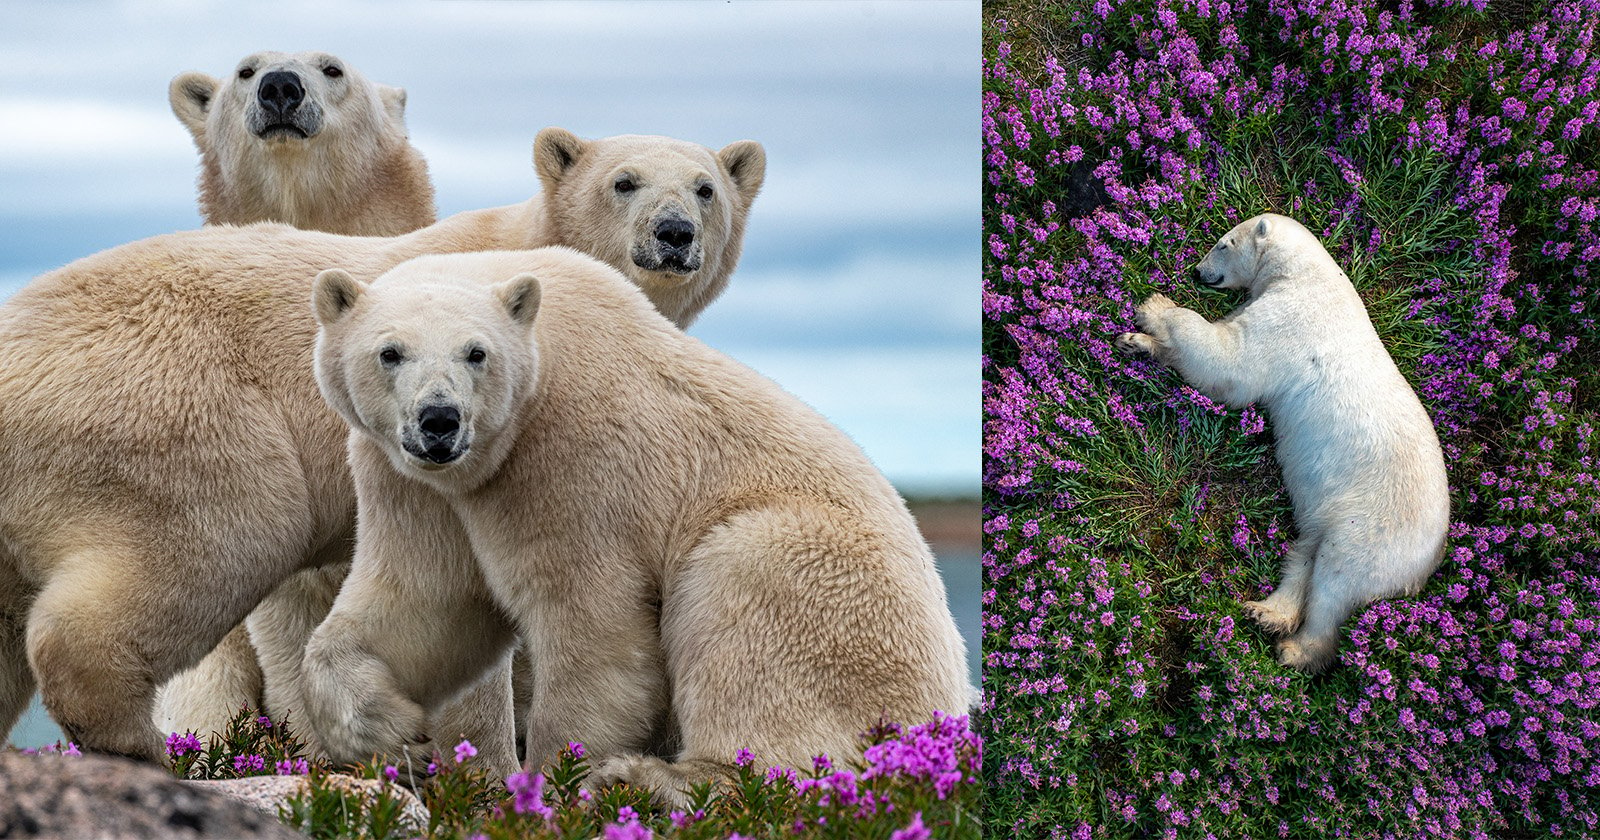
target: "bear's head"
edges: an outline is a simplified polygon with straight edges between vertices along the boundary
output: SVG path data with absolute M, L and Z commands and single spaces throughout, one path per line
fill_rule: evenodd
M 555 240 L 624 270 L 668 318 L 684 328 L 725 286 L 740 255 L 746 216 L 764 180 L 766 161 L 763 146 L 753 141 L 737 141 L 717 151 L 673 138 L 629 135 L 587 141 L 562 128 L 542 129 L 534 143 L 534 163 L 543 187 L 546 210 Z
M 1240 223 L 1225 234 L 1191 271 L 1193 280 L 1202 285 L 1218 289 L 1248 289 L 1258 271 L 1260 258 L 1267 249 L 1276 217 L 1271 214 L 1263 214 Z
M 1241 222 L 1225 234 L 1191 271 L 1194 281 L 1207 287 L 1219 289 L 1242 289 L 1258 295 L 1263 289 L 1262 278 L 1278 276 L 1281 272 L 1275 270 L 1287 260 L 1301 259 L 1309 255 L 1320 255 L 1326 259 L 1326 253 L 1317 237 L 1293 218 L 1266 212 Z
M 492 286 L 466 276 L 447 259 L 423 258 L 400 265 L 368 285 L 340 269 L 328 269 L 317 276 L 313 288 L 313 307 L 320 327 L 315 352 L 317 379 L 325 398 L 352 427 L 379 445 L 399 472 L 444 488 L 475 484 L 491 475 L 504 457 L 511 435 L 501 436 L 533 389 L 539 359 L 532 327 L 540 305 L 541 287 L 532 273 L 515 274 Z
M 293 153 L 315 143 L 334 146 L 348 139 L 390 135 L 404 137 L 405 90 L 370 82 L 337 57 L 323 52 L 285 53 L 266 51 L 246 56 L 226 80 L 191 71 L 175 77 L 169 85 L 169 102 L 175 114 L 190 132 L 202 154 L 217 154 L 224 169 L 239 165 L 241 156 Z

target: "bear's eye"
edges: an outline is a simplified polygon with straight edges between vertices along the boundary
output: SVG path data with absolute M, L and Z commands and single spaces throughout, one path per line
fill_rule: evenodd
M 697 194 L 702 200 L 708 200 L 712 198 L 714 192 L 713 187 L 708 184 L 704 184 L 699 187 Z
M 632 192 L 636 189 L 636 185 L 630 176 L 622 176 L 614 183 L 614 188 L 617 193 L 624 194 Z
M 323 71 L 324 75 L 330 78 L 338 78 L 344 76 L 342 69 L 337 66 L 330 65 L 324 68 Z
M 238 72 L 238 77 L 241 79 L 251 79 L 255 73 L 255 69 L 251 67 L 240 68 Z
M 398 364 L 403 358 L 401 353 L 396 349 L 392 347 L 387 347 L 382 349 L 378 355 L 381 363 L 386 366 L 392 366 Z
M 484 363 L 487 353 L 481 348 L 474 347 L 469 352 L 467 356 L 467 361 L 471 364 L 477 365 Z

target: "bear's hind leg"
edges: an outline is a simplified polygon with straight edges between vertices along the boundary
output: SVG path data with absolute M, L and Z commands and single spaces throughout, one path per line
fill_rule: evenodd
M 1365 591 L 1370 584 L 1367 564 L 1352 561 L 1352 554 L 1366 554 L 1360 546 L 1348 544 L 1348 540 L 1326 539 L 1320 546 L 1312 566 L 1302 622 L 1297 633 L 1279 643 L 1279 663 L 1310 673 L 1320 672 L 1333 661 L 1339 645 L 1342 626 L 1354 610 L 1366 602 Z
M 844 760 L 859 755 L 860 735 L 884 719 L 910 725 L 927 720 L 936 711 L 959 713 L 967 707 L 971 695 L 960 642 L 933 562 L 905 513 L 883 507 L 860 510 L 788 502 L 741 512 L 710 531 L 688 557 L 663 598 L 661 625 L 682 749 L 674 762 L 623 755 L 597 765 L 596 785 L 618 780 L 644 785 L 659 801 L 680 802 L 691 784 L 727 776 L 740 750 L 749 750 L 758 767 L 782 766 L 808 768 L 817 754 Z
M 31 610 L 27 630 L 27 652 L 46 707 L 68 737 L 87 749 L 159 763 L 164 761 L 163 737 L 152 720 L 157 683 L 194 661 L 216 644 L 241 617 L 246 605 L 237 602 L 237 612 L 225 609 L 229 604 L 196 608 L 169 594 L 190 589 L 211 594 L 222 588 L 211 582 L 164 580 L 152 573 L 165 566 L 148 558 L 125 558 L 123 563 L 74 561 L 77 573 L 59 574 L 40 593 Z
M 263 709 L 261 669 L 245 626 L 241 624 L 235 626 L 218 646 L 193 667 L 178 674 L 161 686 L 157 693 L 153 721 L 164 732 L 194 731 L 203 737 L 212 732 L 222 732 L 244 704 L 258 710 Z
M 1288 551 L 1283 564 L 1281 581 L 1271 594 L 1262 600 L 1243 602 L 1244 613 L 1270 633 L 1279 636 L 1286 636 L 1297 630 L 1302 621 L 1307 589 L 1312 573 L 1317 540 L 1311 537 L 1302 537 Z

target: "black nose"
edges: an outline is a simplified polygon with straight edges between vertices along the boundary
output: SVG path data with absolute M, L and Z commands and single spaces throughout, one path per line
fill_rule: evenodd
M 1203 284 L 1203 279 L 1197 267 L 1193 267 L 1190 271 L 1190 275 L 1191 281 L 1197 284 Z
M 674 249 L 680 249 L 688 246 L 693 242 L 695 234 L 695 227 L 686 220 L 675 218 L 669 218 L 658 223 L 655 230 L 655 239 Z
M 257 93 L 259 104 L 269 112 L 282 116 L 288 116 L 297 108 L 304 98 L 304 89 L 297 74 L 287 71 L 274 71 L 261 76 Z
M 460 413 L 455 407 L 443 405 L 431 405 L 423 408 L 419 417 L 419 425 L 426 444 L 432 444 L 444 441 L 455 434 L 459 428 Z

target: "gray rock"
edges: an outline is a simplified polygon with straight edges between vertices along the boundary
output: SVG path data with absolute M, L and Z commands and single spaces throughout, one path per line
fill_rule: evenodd
M 302 776 L 257 776 L 238 779 L 214 781 L 193 781 L 186 784 L 222 793 L 235 800 L 253 807 L 266 814 L 277 816 L 279 805 L 306 789 L 306 778 Z M 413 792 L 397 784 L 388 784 L 390 795 L 402 803 L 403 818 L 417 834 L 426 834 L 430 812 Z M 380 783 L 343 774 L 331 774 L 325 778 L 329 787 L 349 792 L 357 792 L 370 796 L 378 793 Z
M 0 751 L 0 838 L 81 838 L 85 840 L 133 840 L 145 838 L 303 838 L 271 817 L 217 792 L 178 781 L 162 769 L 122 759 L 97 756 L 29 755 Z

